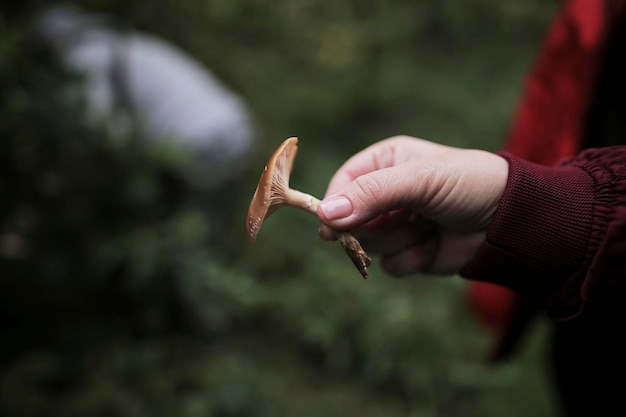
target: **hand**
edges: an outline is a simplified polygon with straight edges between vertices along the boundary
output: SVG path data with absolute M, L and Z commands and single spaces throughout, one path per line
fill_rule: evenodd
M 502 157 L 485 151 L 454 148 L 407 136 L 397 136 L 377 143 L 351 157 L 335 174 L 330 182 L 325 198 L 318 207 L 317 214 L 321 221 L 320 234 L 323 239 L 334 240 L 334 230 L 350 229 L 358 237 L 366 252 L 381 255 L 383 269 L 395 276 L 402 276 L 418 272 L 437 274 L 449 274 L 457 272 L 474 256 L 485 237 L 487 228 L 497 208 L 506 184 L 508 175 L 508 163 Z

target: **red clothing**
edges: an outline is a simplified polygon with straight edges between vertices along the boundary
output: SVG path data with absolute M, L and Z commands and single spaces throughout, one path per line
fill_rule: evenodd
M 526 300 L 532 300 L 543 307 L 556 323 L 552 359 L 554 381 L 566 416 L 624 415 L 623 379 L 626 374 L 626 341 L 621 332 L 626 318 L 626 172 L 626 146 L 590 149 L 556 167 L 548 167 L 519 159 L 509 154 L 502 154 L 510 163 L 509 179 L 501 201 L 483 244 L 475 257 L 461 272 L 463 277 L 494 282 L 514 290 Z
M 589 105 L 597 83 L 598 75 L 615 28 L 624 23 L 626 15 L 626 1 L 572 0 L 566 2 L 554 20 L 543 47 L 527 80 L 524 95 L 515 118 L 505 147 L 508 152 L 530 161 L 550 165 L 563 158 L 572 156 L 585 146 L 583 137 L 588 117 Z M 468 296 L 470 305 L 478 314 L 484 323 L 495 331 L 500 339 L 495 351 L 495 358 L 505 357 L 516 345 L 517 339 L 536 310 L 522 297 L 505 287 L 484 282 L 471 283 Z
M 502 199 L 486 238 L 477 255 L 461 272 L 464 277 L 503 285 L 541 304 L 556 322 L 576 320 L 585 315 L 590 305 L 592 311 L 613 309 L 607 301 L 613 300 L 615 295 L 626 296 L 626 146 L 591 149 L 554 167 L 548 167 L 519 159 L 507 153 L 502 154 L 510 163 L 509 179 Z M 616 311 L 623 315 L 626 310 L 620 305 Z
M 529 321 L 540 308 L 555 322 L 552 354 L 553 374 L 566 416 L 603 415 L 609 409 L 612 415 L 625 415 L 621 389 L 626 371 L 626 343 L 620 332 L 626 315 L 626 247 L 626 146 L 590 149 L 575 156 L 582 148 L 626 143 L 626 61 L 623 57 L 626 45 L 626 0 L 572 0 L 566 2 L 554 22 L 543 48 L 527 81 L 524 96 L 512 125 L 505 152 L 501 153 L 510 163 L 509 181 L 484 243 L 474 259 L 461 271 L 461 275 L 471 280 L 469 303 L 498 335 L 495 359 L 501 359 L 512 352 Z M 607 71 L 614 61 L 621 62 L 617 70 Z M 615 87 L 622 87 L 621 97 L 610 92 Z

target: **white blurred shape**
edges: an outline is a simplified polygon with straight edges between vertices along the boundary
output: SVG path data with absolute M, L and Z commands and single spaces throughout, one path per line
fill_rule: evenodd
M 175 141 L 192 152 L 197 159 L 205 163 L 231 164 L 245 157 L 253 147 L 254 133 L 252 117 L 246 105 L 241 98 L 198 62 L 177 47 L 162 39 L 135 31 L 115 30 L 105 15 L 84 12 L 74 7 L 58 6 L 43 13 L 37 24 L 36 30 L 41 38 L 48 42 L 66 65 L 84 76 L 89 113 L 96 118 L 116 122 L 112 115 L 119 110 L 119 103 L 123 103 L 122 108 L 138 120 L 147 141 Z

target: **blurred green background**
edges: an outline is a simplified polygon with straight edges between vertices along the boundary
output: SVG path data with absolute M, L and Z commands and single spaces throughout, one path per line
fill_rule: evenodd
M 247 206 L 267 157 L 289 135 L 301 140 L 291 182 L 295 188 L 320 196 L 334 171 L 349 155 L 378 140 L 397 134 L 408 134 L 452 145 L 495 150 L 501 146 L 527 70 L 559 2 L 536 0 L 345 0 L 100 0 L 76 2 L 86 9 L 110 13 L 126 25 L 168 39 L 204 63 L 248 102 L 258 128 L 256 148 L 239 179 L 218 194 L 207 192 L 213 172 L 188 172 L 188 155 L 164 145 L 146 149 L 81 122 L 82 103 L 73 79 L 28 45 L 27 29 L 34 14 L 49 1 L 0 2 L 0 326 L 0 416 L 118 416 L 122 417 L 271 416 L 551 416 L 555 408 L 543 366 L 545 324 L 536 327 L 517 360 L 494 369 L 484 364 L 490 339 L 465 306 L 465 283 L 457 277 L 392 280 L 373 264 L 369 280 L 363 281 L 338 245 L 318 240 L 316 219 L 295 209 L 283 209 L 264 225 L 254 246 L 247 242 L 243 226 Z

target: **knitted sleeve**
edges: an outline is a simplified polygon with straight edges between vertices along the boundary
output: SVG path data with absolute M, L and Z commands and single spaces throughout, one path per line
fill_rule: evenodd
M 586 150 L 575 157 L 551 167 L 535 164 L 519 159 L 508 153 L 500 153 L 509 163 L 509 176 L 507 186 L 486 238 L 474 259 L 463 268 L 461 275 L 469 279 L 491 282 L 506 286 L 541 303 L 552 318 L 558 321 L 565 321 L 580 315 L 593 304 L 615 303 L 615 299 L 622 299 L 626 309 L 626 146 Z

